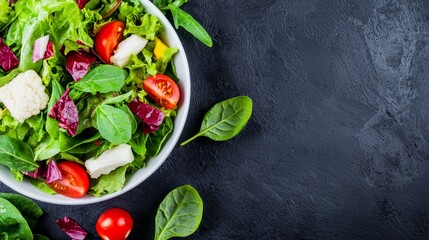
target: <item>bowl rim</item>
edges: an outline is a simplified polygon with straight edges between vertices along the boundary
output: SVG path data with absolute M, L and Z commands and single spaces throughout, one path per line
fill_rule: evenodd
M 116 192 L 104 195 L 100 197 L 96 197 L 88 195 L 82 198 L 70 198 L 59 194 L 55 195 L 50 195 L 38 189 L 27 181 L 21 182 L 16 181 L 8 168 L 2 167 L 7 169 L 6 174 L 0 174 L 0 181 L 13 190 L 23 195 L 42 202 L 58 205 L 87 205 L 102 202 L 119 196 L 135 188 L 152 175 L 167 159 L 176 145 L 184 128 L 189 110 L 191 93 L 191 80 L 189 66 L 186 53 L 180 39 L 175 30 L 169 21 L 164 15 L 153 3 L 148 0 L 140 0 L 144 8 L 145 12 L 155 15 L 160 21 L 164 28 L 162 35 L 169 35 L 168 38 L 163 39 L 168 44 L 175 47 L 179 50 L 174 59 L 175 62 L 182 62 L 183 66 L 180 71 L 183 71 L 183 75 L 180 79 L 179 85 L 182 95 L 179 105 L 179 110 L 174 120 L 174 127 L 172 133 L 164 144 L 159 154 L 155 157 L 150 159 L 148 164 L 143 168 L 138 170 L 130 175 L 127 175 L 127 179 L 122 189 Z M 34 189 L 36 191 L 28 191 L 26 188 L 30 185 L 30 190 Z M 136 177 L 140 170 L 141 176 Z M 132 182 L 129 178 L 133 178 Z

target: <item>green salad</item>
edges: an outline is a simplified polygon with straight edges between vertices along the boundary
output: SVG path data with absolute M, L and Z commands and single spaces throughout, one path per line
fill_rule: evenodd
M 90 194 L 97 197 L 123 189 L 127 174 L 144 167 L 147 159 L 157 155 L 171 132 L 180 94 L 172 58 L 179 50 L 168 46 L 158 37 L 163 27 L 158 18 L 145 12 L 139 0 L 20 0 L 14 1 L 0 0 L 0 164 L 8 167 L 18 181 L 28 178 L 30 182 L 44 192 L 78 198 Z

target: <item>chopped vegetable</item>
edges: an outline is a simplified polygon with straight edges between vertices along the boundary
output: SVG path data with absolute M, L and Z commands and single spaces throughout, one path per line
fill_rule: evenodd
M 162 111 L 159 110 L 148 104 L 141 102 L 137 99 L 132 100 L 128 105 L 131 111 L 136 115 L 142 120 L 142 127 L 143 133 L 147 134 L 156 131 L 161 125 L 164 119 L 165 115 Z
M 70 73 L 74 80 L 74 81 L 78 81 L 82 78 L 88 73 L 91 66 L 96 60 L 95 56 L 91 55 L 91 54 L 84 51 L 78 51 L 80 52 L 73 51 L 67 54 L 66 70 Z
M 61 173 L 62 178 L 47 184 L 52 188 L 52 189 L 58 193 L 62 194 L 62 195 L 74 198 L 80 198 L 86 195 L 88 191 L 89 187 L 89 178 L 83 167 L 77 163 L 68 161 L 63 161 L 58 164 L 58 168 Z
M 132 55 L 136 55 L 142 51 L 145 47 L 148 42 L 149 41 L 145 39 L 134 34 L 129 37 L 121 42 L 118 46 L 116 50 L 115 49 L 114 54 L 110 59 L 110 61 L 115 65 L 122 68 L 126 65 L 127 65 Z
M 34 63 L 40 60 L 44 59 L 45 53 L 46 53 L 49 41 L 49 35 L 47 35 L 38 39 L 34 42 L 34 46 L 32 58 Z
M 99 57 L 106 63 L 110 63 L 111 57 L 113 55 L 114 51 L 117 47 L 122 38 L 125 27 L 123 22 L 119 21 L 112 21 L 102 26 L 98 32 L 95 39 L 95 50 Z
M 100 175 L 109 173 L 117 168 L 125 165 L 132 162 L 134 158 L 130 145 L 126 144 L 122 144 L 117 146 L 116 146 L 111 149 L 107 150 L 98 157 L 97 159 L 91 158 L 85 161 L 85 166 L 92 179 L 93 178 L 97 178 L 101 176 Z
M 164 52 L 168 49 L 168 46 L 161 40 L 157 38 L 156 41 L 155 49 L 154 50 L 154 54 L 157 60 L 159 60 L 163 59 Z
M 20 122 L 24 122 L 24 121 L 32 116 L 40 113 L 40 111 L 46 108 L 49 98 L 45 91 L 45 87 L 43 84 L 42 80 L 36 72 L 32 70 L 29 70 L 25 72 L 18 74 L 11 82 L 0 88 L 0 100 L 9 110 L 12 116 Z
M 19 60 L 9 47 L 4 43 L 2 38 L 0 38 L 0 65 L 4 71 L 8 71 L 15 68 L 19 65 Z
M 82 240 L 86 238 L 88 234 L 80 225 L 73 220 L 67 217 L 63 217 L 62 219 L 56 220 L 56 222 L 58 225 L 71 239 L 76 240 Z
M 53 118 L 58 120 L 58 124 L 61 128 L 66 129 L 70 136 L 74 136 L 77 131 L 79 122 L 79 118 L 77 108 L 73 101 L 69 96 L 70 89 L 67 89 L 62 95 L 55 105 L 54 105 L 49 113 L 49 117 Z
M 51 183 L 58 180 L 62 179 L 62 175 L 61 172 L 58 167 L 56 163 L 53 159 L 50 159 L 47 165 L 46 172 L 46 183 Z
M 169 77 L 163 74 L 156 74 L 156 75 L 148 77 L 144 82 L 143 86 L 145 90 L 151 98 L 163 107 L 170 109 L 174 109 L 176 106 L 180 98 L 180 91 L 178 85 Z

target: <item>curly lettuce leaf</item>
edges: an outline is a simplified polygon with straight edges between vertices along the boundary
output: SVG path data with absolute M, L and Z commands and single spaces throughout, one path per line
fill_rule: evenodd
M 124 32 L 124 35 L 128 35 L 135 34 L 143 37 L 149 40 L 154 40 L 156 36 L 163 28 L 159 20 L 156 16 L 150 14 L 146 14 L 142 16 L 144 17 L 140 17 L 139 21 L 136 22 L 129 19 L 127 19 L 126 24 L 126 28 Z
M 118 19 L 124 22 L 129 21 L 136 22 L 143 14 L 143 5 L 137 0 L 131 0 L 128 2 L 122 2 L 118 10 L 119 14 L 118 15 Z
M 129 83 L 133 82 L 138 85 L 141 85 L 146 78 L 157 73 L 156 67 L 156 63 L 152 63 L 152 61 L 150 57 L 150 61 L 144 61 L 135 55 L 132 55 L 130 61 L 127 66 L 124 67 L 129 70 L 129 74 L 125 82 Z M 147 57 L 151 56 L 152 53 L 151 53 L 145 49 L 143 52 Z

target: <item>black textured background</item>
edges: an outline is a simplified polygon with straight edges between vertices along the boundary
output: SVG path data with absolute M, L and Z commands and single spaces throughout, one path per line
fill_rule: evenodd
M 188 183 L 198 189 L 204 201 L 204 215 L 200 230 L 187 239 L 429 239 L 429 233 L 429 87 L 429 2 L 425 0 L 418 1 L 382 0 L 264 0 L 238 0 L 204 1 L 191 0 L 184 8 L 205 26 L 214 38 L 215 47 L 207 48 L 183 31 L 179 31 L 190 61 L 193 91 L 190 114 L 181 140 L 197 132 L 204 113 L 216 102 L 239 95 L 249 95 L 254 101 L 254 113 L 248 125 L 238 137 L 226 142 L 215 142 L 201 138 L 185 147 L 177 147 L 162 167 L 149 179 L 132 191 L 120 197 L 96 205 L 69 207 L 39 203 L 46 212 L 37 230 L 54 239 L 68 239 L 53 221 L 66 215 L 73 218 L 91 232 L 91 239 L 96 239 L 94 224 L 99 215 L 109 207 L 120 207 L 130 210 L 135 220 L 135 228 L 130 239 L 151 239 L 154 231 L 153 222 L 157 206 L 171 189 Z M 6 186 L 0 185 L 1 191 L 11 191 Z

